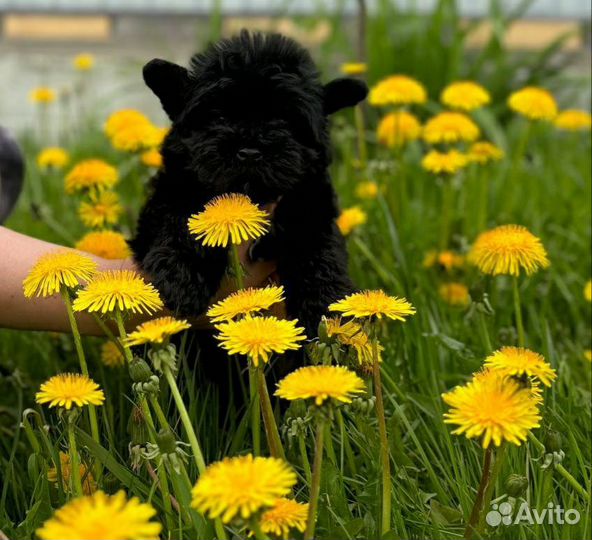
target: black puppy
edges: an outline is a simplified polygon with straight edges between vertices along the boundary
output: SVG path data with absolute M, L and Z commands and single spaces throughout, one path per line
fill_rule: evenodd
M 153 178 L 151 195 L 141 213 L 136 236 L 130 243 L 137 262 L 151 278 L 170 310 L 185 317 L 203 313 L 218 288 L 227 267 L 227 249 L 203 247 L 188 234 L 187 221 L 190 215 L 201 211 L 208 201 L 223 193 L 243 193 L 259 204 L 277 202 L 271 232 L 254 247 L 254 257 L 277 260 L 277 271 L 286 293 L 286 306 L 289 316 L 298 318 L 310 337 L 316 335 L 318 324 L 328 305 L 354 290 L 348 274 L 345 243 L 335 224 L 338 211 L 336 196 L 328 174 L 330 155 L 327 117 L 336 111 L 356 104 L 365 98 L 368 91 L 364 82 L 344 77 L 321 85 L 318 72 L 308 52 L 293 40 L 280 35 L 252 34 L 244 30 L 239 36 L 219 41 L 193 57 L 189 69 L 156 58 L 143 67 L 144 81 L 160 99 L 164 109 L 172 121 L 172 128 L 163 145 L 164 169 Z

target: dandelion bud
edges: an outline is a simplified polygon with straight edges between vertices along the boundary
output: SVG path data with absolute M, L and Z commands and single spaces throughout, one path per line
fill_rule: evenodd
M 152 362 L 155 369 L 160 372 L 163 371 L 166 365 L 174 374 L 177 368 L 176 363 L 176 350 L 174 345 L 170 344 L 165 347 L 157 349 L 153 349 L 148 352 L 148 356 Z
M 144 416 L 142 410 L 138 407 L 134 407 L 129 417 L 127 429 L 130 436 L 130 445 L 132 446 L 145 444 L 148 439 L 148 432 Z
M 325 343 L 329 342 L 329 336 L 327 330 L 326 318 L 325 320 L 324 316 L 318 326 L 318 334 L 319 340 L 321 343 Z
M 156 441 L 159 448 L 161 454 L 171 454 L 175 453 L 176 449 L 176 439 L 172 431 L 168 429 L 161 429 L 156 436 Z
M 129 371 L 131 378 L 134 383 L 140 383 L 147 382 L 153 374 L 152 370 L 146 362 L 142 359 L 138 357 L 134 357 L 132 361 L 129 366 Z
M 102 480 L 102 487 L 105 492 L 110 494 L 114 494 L 122 488 L 121 483 L 118 478 L 111 473 L 106 473 Z
M 507 477 L 505 484 L 505 488 L 508 495 L 512 497 L 517 498 L 523 495 L 528 485 L 528 479 L 524 476 L 516 474 L 512 474 Z
M 561 452 L 562 441 L 561 434 L 556 431 L 550 430 L 547 434 L 544 442 L 545 446 L 546 452 L 550 453 Z

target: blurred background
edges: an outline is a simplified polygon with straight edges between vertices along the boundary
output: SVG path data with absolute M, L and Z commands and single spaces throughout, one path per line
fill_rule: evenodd
M 0 0 L 0 123 L 19 134 L 35 126 L 35 109 L 28 100 L 29 90 L 43 85 L 56 90 L 60 107 L 51 107 L 48 136 L 57 144 L 58 134 L 71 127 L 68 122 L 103 118 L 111 111 L 129 105 L 147 112 L 154 120 L 164 121 L 157 102 L 144 87 L 141 76 L 141 65 L 155 56 L 186 63 L 190 55 L 209 41 L 244 27 L 278 31 L 293 36 L 311 48 L 326 77 L 335 75 L 342 61 L 368 61 L 368 78 L 371 83 L 386 73 L 403 72 L 421 79 L 433 97 L 449 81 L 461 78 L 475 78 L 489 88 L 495 99 L 502 100 L 511 90 L 527 83 L 542 84 L 561 94 L 559 98 L 573 106 L 589 108 L 590 44 L 590 3 L 586 0 L 367 0 L 109 0 Z M 81 52 L 93 54 L 95 62 L 93 72 L 73 77 L 72 59 Z M 91 107 L 81 111 L 72 96 L 81 91 L 81 84 Z

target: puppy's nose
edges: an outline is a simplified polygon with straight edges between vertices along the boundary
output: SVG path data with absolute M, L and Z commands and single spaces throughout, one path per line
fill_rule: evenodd
M 259 150 L 252 148 L 242 148 L 238 150 L 237 155 L 238 159 L 242 161 L 258 161 L 262 158 L 262 154 Z

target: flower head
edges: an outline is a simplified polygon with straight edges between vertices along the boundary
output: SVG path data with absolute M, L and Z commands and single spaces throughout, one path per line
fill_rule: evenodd
M 557 114 L 557 105 L 554 98 L 551 93 L 542 88 L 534 87 L 526 87 L 511 94 L 508 99 L 508 104 L 511 109 L 531 120 L 553 120 Z
M 156 169 L 160 169 L 163 164 L 163 160 L 162 155 L 159 150 L 154 148 L 141 153 L 141 160 L 144 165 Z
M 114 136 L 118 132 L 126 129 L 133 125 L 142 124 L 150 124 L 150 120 L 141 112 L 133 109 L 124 109 L 122 110 L 116 111 L 109 116 L 104 127 L 105 134 L 110 138 Z
M 477 163 L 483 165 L 493 161 L 498 161 L 502 159 L 505 153 L 497 146 L 487 141 L 479 141 L 472 144 L 469 149 L 467 155 L 469 162 Z
M 471 111 L 482 107 L 490 103 L 491 99 L 487 90 L 480 85 L 472 81 L 460 81 L 449 84 L 442 92 L 441 97 L 441 102 L 445 105 L 451 108 L 466 111 Z
M 92 70 L 94 66 L 95 60 L 93 55 L 88 53 L 81 53 L 76 56 L 73 60 L 73 64 L 75 69 L 79 71 L 88 71 Z
M 157 127 L 149 123 L 133 123 L 116 131 L 110 138 L 112 145 L 116 150 L 128 152 L 135 152 L 156 147 L 160 145 L 162 141 L 162 131 Z
M 102 405 L 105 398 L 103 391 L 99 389 L 99 385 L 87 376 L 80 374 L 67 373 L 54 376 L 49 379 L 40 386 L 40 390 L 36 394 L 36 401 L 39 405 L 48 403 L 50 407 L 58 406 L 66 408 L 67 410 L 71 409 L 73 405 L 80 407 L 91 404 L 94 405 Z
M 36 531 L 37 535 L 42 540 L 134 540 L 138 539 L 149 540 L 156 540 L 161 532 L 162 526 L 158 523 L 149 520 L 157 513 L 151 505 L 140 502 L 138 498 L 134 497 L 128 500 L 124 492 L 120 491 L 111 497 L 100 490 L 92 495 L 72 500 L 60 509 Z
M 421 125 L 416 116 L 406 111 L 401 110 L 390 113 L 383 117 L 379 123 L 377 129 L 377 138 L 379 143 L 391 148 L 399 147 L 420 137 L 422 130 Z
M 471 381 L 442 395 L 443 399 L 451 408 L 444 416 L 446 423 L 459 425 L 452 434 L 465 434 L 468 438 L 483 437 L 482 445 L 486 449 L 492 441 L 498 447 L 503 440 L 519 445 L 525 440 L 529 431 L 538 426 L 541 418 L 538 408 L 540 399 L 527 387 L 497 371 L 486 370 L 475 375 Z
M 343 299 L 329 305 L 329 311 L 342 313 L 346 316 L 351 316 L 357 318 L 375 317 L 380 318 L 385 317 L 399 321 L 404 321 L 407 316 L 415 314 L 415 309 L 406 299 L 390 296 L 381 290 L 368 290 L 351 294 Z
M 584 288 L 584 297 L 588 302 L 592 302 L 592 280 L 588 280 Z
M 514 347 L 503 347 L 486 358 L 485 363 L 485 367 L 498 371 L 506 375 L 515 376 L 519 377 L 525 375 L 537 379 L 546 386 L 551 386 L 551 382 L 557 377 L 556 371 L 546 362 L 543 356 L 539 354 L 524 348 Z
M 65 180 L 65 185 L 66 193 L 70 194 L 84 190 L 102 190 L 108 188 L 112 188 L 119 180 L 117 169 L 104 161 L 97 159 L 90 159 L 79 162 L 68 174 Z
M 366 365 L 374 363 L 374 355 L 373 344 L 368 335 L 361 325 L 354 321 L 350 320 L 343 322 L 340 317 L 323 318 L 326 328 L 327 336 L 331 338 L 335 338 L 339 343 L 352 348 L 356 353 L 357 358 L 360 365 Z M 377 344 L 378 356 L 378 361 L 382 362 L 382 352 L 384 348 L 379 344 Z
M 360 62 L 352 62 L 348 63 L 343 63 L 340 67 L 340 71 L 345 75 L 351 76 L 362 75 L 367 72 L 367 64 Z
M 261 532 L 265 534 L 270 534 L 287 540 L 291 529 L 296 529 L 301 532 L 305 530 L 309 507 L 309 503 L 303 504 L 292 499 L 284 498 L 280 498 L 275 501 L 274 505 L 263 513 L 260 519 Z
M 74 288 L 80 285 L 82 281 L 90 280 L 97 268 L 97 264 L 90 258 L 73 250 L 62 249 L 45 254 L 38 259 L 23 282 L 24 295 L 28 298 L 35 296 L 42 297 L 51 296 L 61 291 L 61 287 Z
M 447 303 L 452 306 L 466 307 L 470 302 L 470 295 L 467 286 L 461 283 L 451 282 L 441 284 L 438 290 L 440 297 Z
M 263 235 L 269 227 L 269 215 L 260 209 L 245 195 L 232 193 L 219 196 L 206 204 L 203 211 L 190 217 L 188 223 L 190 233 L 194 235 L 206 246 L 219 246 L 226 247 L 229 242 L 236 245 L 250 239 L 255 239 Z
M 117 223 L 124 208 L 120 205 L 118 195 L 112 191 L 102 191 L 97 194 L 91 194 L 90 201 L 83 201 L 78 208 L 78 213 L 81 220 L 84 225 L 91 228 L 98 228 L 107 225 L 112 225 Z
M 131 254 L 128 244 L 122 234 L 113 231 L 106 230 L 87 233 L 83 238 L 76 243 L 76 249 L 87 252 L 106 259 L 123 259 L 128 258 Z
M 60 147 L 46 147 L 37 155 L 37 163 L 40 169 L 49 169 L 60 170 L 68 164 L 70 158 L 68 152 L 64 149 Z
M 336 223 L 342 235 L 347 236 L 357 228 L 367 222 L 367 214 L 358 206 L 354 206 L 343 210 L 337 219 Z
M 284 290 L 282 286 L 267 286 L 264 288 L 247 288 L 233 293 L 209 308 L 207 315 L 213 323 L 218 323 L 224 321 L 229 321 L 240 315 L 251 314 L 260 311 L 269 309 L 272 305 L 284 301 Z
M 480 129 L 471 118 L 462 113 L 445 111 L 438 114 L 430 119 L 425 125 L 423 131 L 423 138 L 427 143 L 434 144 L 444 143 L 471 142 L 476 140 L 480 134 Z
M 139 325 L 136 330 L 130 333 L 125 341 L 125 346 L 129 347 L 149 343 L 153 343 L 160 344 L 167 341 L 173 335 L 187 329 L 191 326 L 186 320 L 178 320 L 168 316 L 163 317 L 148 321 Z
M 99 312 L 103 314 L 112 312 L 116 310 L 150 314 L 162 309 L 163 304 L 157 291 L 152 284 L 146 283 L 142 277 L 134 271 L 128 270 L 109 270 L 96 273 L 93 280 L 88 283 L 84 289 L 80 290 L 73 304 L 74 311 L 80 311 Z
M 314 398 L 316 405 L 322 405 L 325 400 L 330 399 L 345 403 L 350 403 L 355 395 L 365 392 L 365 385 L 362 379 L 352 371 L 342 366 L 333 366 L 322 365 L 318 366 L 308 366 L 300 368 L 288 375 L 278 383 L 275 395 L 288 400 L 297 400 Z
M 542 268 L 546 268 L 550 264 L 544 247 L 539 239 L 522 226 L 516 225 L 503 225 L 481 234 L 475 242 L 467 259 L 477 266 L 482 273 L 494 275 L 504 274 L 518 276 L 522 268 L 528 276 Z
M 369 103 L 374 106 L 421 104 L 427 102 L 427 94 L 425 89 L 419 82 L 412 78 L 402 75 L 393 75 L 382 80 L 372 87 L 369 94 Z
M 429 268 L 438 265 L 448 272 L 449 272 L 456 268 L 462 268 L 465 264 L 465 257 L 462 255 L 449 250 L 445 250 L 440 252 L 432 250 L 427 253 L 423 261 L 423 267 Z
M 363 199 L 373 199 L 377 197 L 380 191 L 380 187 L 376 182 L 372 181 L 362 181 L 357 184 L 355 189 L 355 193 L 358 198 Z
M 592 128 L 592 116 L 589 112 L 581 110 L 575 110 L 567 110 L 560 112 L 554 120 L 554 125 L 559 129 L 567 131 L 590 131 Z
M 267 363 L 272 353 L 282 354 L 288 350 L 295 350 L 301 347 L 300 341 L 305 340 L 304 329 L 296 326 L 298 320 L 280 320 L 273 316 L 263 317 L 254 317 L 247 315 L 242 319 L 219 324 L 217 328 L 220 332 L 216 337 L 221 342 L 221 346 L 231 354 L 242 354 L 248 356 L 256 367 L 260 361 Z
M 200 476 L 192 491 L 192 507 L 214 519 L 220 517 L 224 523 L 229 523 L 236 517 L 246 519 L 262 510 L 273 507 L 277 499 L 288 494 L 297 480 L 296 475 L 286 462 L 278 458 L 255 457 L 249 454 L 245 456 L 226 458 L 207 467 L 206 471 Z
M 101 347 L 101 353 L 100 357 L 103 364 L 110 368 L 125 366 L 125 358 L 122 352 L 118 346 L 112 341 L 106 341 Z
M 465 167 L 468 163 L 468 157 L 454 148 L 446 152 L 440 152 L 436 150 L 432 150 L 427 153 L 422 160 L 421 164 L 424 169 L 434 174 L 454 174 Z
M 56 97 L 56 93 L 54 89 L 47 87 L 37 87 L 30 92 L 29 96 L 32 102 L 39 104 L 46 105 L 55 101 Z
M 79 463 L 79 472 L 82 483 L 83 493 L 86 495 L 91 495 L 97 488 L 92 472 L 84 463 Z M 60 464 L 62 483 L 62 487 L 65 491 L 69 490 L 71 475 L 72 471 L 69 453 L 59 451 Z M 47 473 L 47 480 L 57 485 L 59 478 L 57 466 L 49 469 Z

